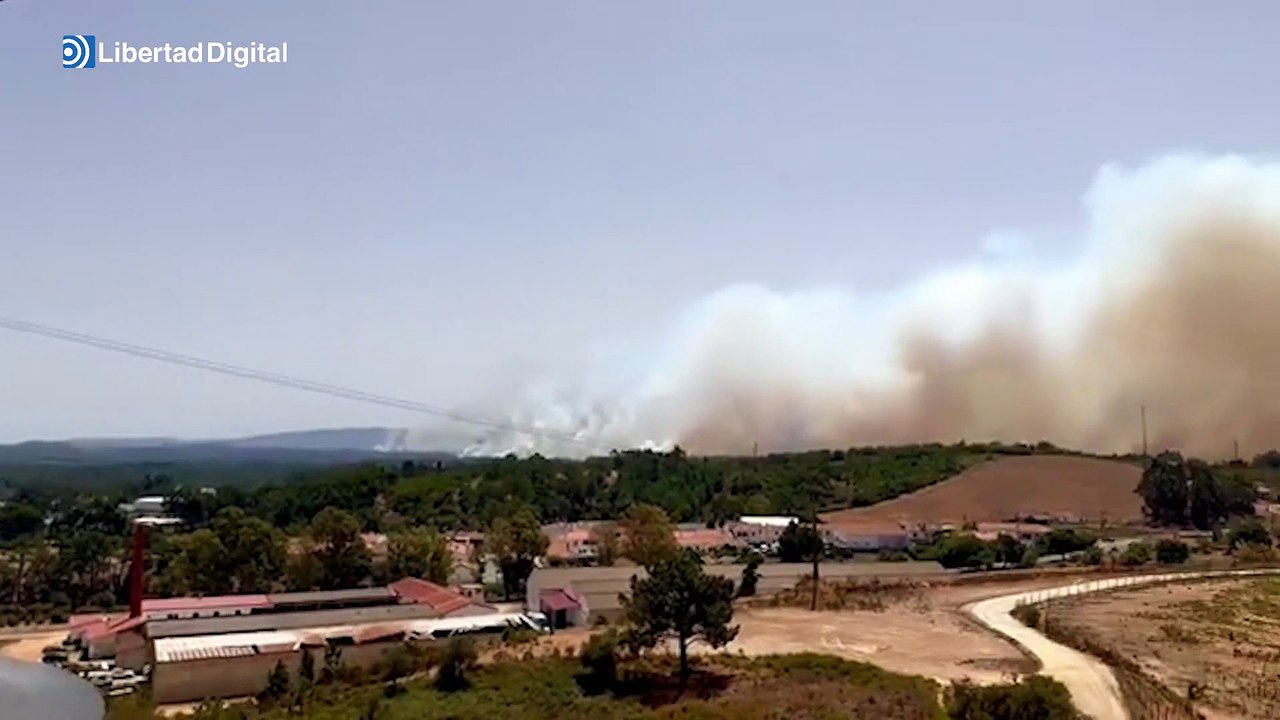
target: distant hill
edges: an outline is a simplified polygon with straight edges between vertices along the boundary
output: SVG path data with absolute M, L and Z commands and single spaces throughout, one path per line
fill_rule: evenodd
M 453 459 L 456 455 L 452 448 L 418 450 L 408 448 L 409 431 L 395 428 L 367 427 L 309 430 L 218 440 L 183 440 L 171 438 L 89 438 L 54 441 L 33 441 L 0 446 L 0 465 L 65 464 L 79 465 L 92 464 L 200 462 L 265 462 L 330 464 L 375 459 L 413 458 L 418 459 Z

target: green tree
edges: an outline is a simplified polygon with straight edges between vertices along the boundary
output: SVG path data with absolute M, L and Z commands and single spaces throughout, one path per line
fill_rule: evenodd
M 222 546 L 224 552 L 219 573 L 228 579 L 227 583 L 235 593 L 259 593 L 272 591 L 286 564 L 286 547 L 283 533 L 261 518 L 251 516 L 239 507 L 230 507 L 220 510 L 215 516 L 211 525 Z
M 227 552 L 217 533 L 210 529 L 201 529 L 183 536 L 176 537 L 173 543 L 178 552 L 165 572 L 169 587 L 177 594 L 230 594 L 232 587 L 232 579 L 225 569 L 224 562 Z
M 453 571 L 453 556 L 444 537 L 432 529 L 415 529 L 391 534 L 388 538 L 387 572 L 389 580 L 395 580 L 406 577 L 419 578 L 442 585 L 447 585 Z
M 334 645 L 326 645 L 324 653 L 324 663 L 321 670 L 320 681 L 323 684 L 332 684 L 340 675 L 343 667 L 342 650 L 340 646 Z
M 1153 459 L 1144 473 L 1137 491 L 1143 498 L 1146 515 L 1153 523 L 1165 525 L 1190 525 L 1203 530 L 1218 528 L 1231 517 L 1239 515 L 1252 515 L 1257 496 L 1253 484 L 1245 478 L 1229 473 L 1220 473 L 1203 461 L 1193 459 L 1185 461 L 1179 453 L 1167 452 Z
M 308 538 L 302 537 L 299 541 L 295 552 L 291 554 L 286 564 L 285 572 L 286 584 L 291 591 L 311 591 L 319 587 L 324 574 L 324 569 L 314 545 Z
M 1145 514 L 1152 523 L 1163 525 L 1184 525 L 1187 521 L 1189 494 L 1189 484 L 1186 463 L 1179 452 L 1165 452 L 1152 458 L 1144 472 L 1136 491 L 1142 496 Z
M 114 605 L 113 568 L 118 567 L 116 551 L 121 546 L 117 539 L 106 536 L 99 532 L 91 530 L 71 535 L 59 549 L 55 565 L 55 572 L 59 580 L 60 587 L 70 598 L 72 605 L 78 607 L 88 604 L 91 597 L 106 594 L 106 605 Z
M 597 549 L 596 562 L 602 566 L 613 566 L 620 553 L 619 532 L 618 524 L 611 522 L 601 522 L 591 527 L 590 538 Z
M 749 555 L 743 568 L 741 581 L 737 591 L 738 597 L 749 597 L 756 595 L 759 578 L 759 569 L 763 562 L 763 558 L 760 554 L 753 551 Z
M 994 553 L 990 545 L 971 534 L 965 533 L 951 535 L 942 539 L 938 544 L 936 556 L 937 561 L 945 568 L 976 568 L 991 564 L 994 560 Z
M 315 556 L 319 561 L 320 577 L 317 583 L 321 589 L 328 590 L 357 587 L 368 578 L 371 570 L 371 555 L 360 534 L 360 523 L 351 513 L 332 507 L 327 507 L 317 514 L 309 527 L 308 534 L 315 547 Z
M 821 537 L 811 525 L 791 522 L 780 535 L 778 540 L 779 556 L 782 562 L 789 563 L 797 563 L 810 561 L 816 555 L 822 555 L 825 549 L 825 545 Z
M 1025 545 L 1011 535 L 1000 533 L 992 546 L 995 562 L 1015 565 L 1020 563 L 1026 551 Z
M 667 514 L 661 507 L 647 504 L 637 504 L 628 509 L 618 524 L 623 537 L 623 555 L 644 567 L 650 567 L 674 556 L 679 550 L 674 534 L 675 528 Z
M 309 685 L 313 684 L 316 678 L 315 663 L 314 657 L 310 649 L 304 649 L 300 662 L 298 675 L 300 685 Z
M 534 566 L 535 559 L 545 553 L 549 542 L 532 510 L 522 503 L 511 507 L 506 515 L 497 518 L 491 527 L 486 540 L 489 550 L 497 559 L 503 578 L 504 596 L 509 598 L 523 593 L 524 585 Z
M 258 693 L 257 698 L 258 702 L 268 707 L 274 706 L 287 698 L 290 692 L 290 676 L 282 661 L 278 661 L 268 676 L 266 685 L 263 690 Z
M 693 550 L 685 550 L 672 557 L 658 562 L 644 578 L 633 577 L 630 584 L 630 595 L 623 598 L 625 617 L 628 624 L 628 643 L 635 649 L 653 648 L 666 639 L 674 639 L 678 647 L 682 682 L 687 680 L 689 672 L 688 649 L 693 642 L 702 642 L 713 648 L 723 647 L 736 637 L 739 628 L 732 626 L 734 585 L 731 580 L 704 573 L 702 559 Z
M 44 528 L 44 513 L 36 506 L 20 502 L 11 502 L 0 507 L 0 541 L 9 542 L 24 537 L 35 535 Z

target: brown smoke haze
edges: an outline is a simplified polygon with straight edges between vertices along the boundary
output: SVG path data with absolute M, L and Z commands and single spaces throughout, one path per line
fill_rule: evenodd
M 642 373 L 536 400 L 515 418 L 544 427 L 622 445 L 679 445 L 697 454 L 782 450 L 941 441 L 1041 441 L 1090 451 L 1127 452 L 1141 448 L 1140 407 L 1146 406 L 1149 445 L 1212 458 L 1229 457 L 1237 440 L 1244 456 L 1280 445 L 1280 168 L 1235 157 L 1210 159 L 1178 157 L 1161 160 L 1135 170 L 1105 169 L 1087 197 L 1088 239 L 1078 258 L 1054 265 L 1029 261 L 974 265 L 900 292 L 871 300 L 831 291 L 783 294 L 752 286 L 720 293 L 693 310 Z M 557 452 L 528 437 L 505 448 Z

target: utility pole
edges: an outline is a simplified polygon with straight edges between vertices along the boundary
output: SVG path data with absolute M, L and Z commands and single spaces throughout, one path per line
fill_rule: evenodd
M 1142 453 L 1145 459 L 1148 455 L 1147 424 L 1146 417 L 1146 405 L 1142 405 L 1140 410 L 1141 416 L 1142 449 Z
M 1233 459 L 1239 462 L 1240 458 L 1239 444 L 1238 439 L 1233 439 Z
M 811 526 L 813 533 L 813 551 L 811 611 L 816 611 L 818 607 L 819 581 L 819 562 L 823 546 L 820 535 L 818 533 L 818 523 L 817 504 L 816 501 L 811 504 Z

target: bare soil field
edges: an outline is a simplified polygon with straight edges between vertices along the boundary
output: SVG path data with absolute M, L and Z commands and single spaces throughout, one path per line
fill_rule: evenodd
M 791 608 L 752 608 L 738 613 L 739 636 L 726 650 L 751 655 L 815 652 L 871 663 L 892 671 L 930 677 L 945 681 L 968 679 L 982 683 L 1000 682 L 1010 676 L 1035 670 L 1035 664 L 1009 643 L 983 631 L 949 610 L 898 606 L 875 612 L 810 611 Z
M 823 610 L 816 612 L 794 607 L 738 607 L 734 622 L 740 627 L 737 639 L 721 652 L 695 646 L 695 653 L 724 652 L 749 656 L 814 652 L 871 663 L 896 672 L 921 675 L 945 682 L 967 679 L 983 684 L 1004 681 L 1012 675 L 1034 672 L 1037 665 L 1012 644 L 986 631 L 959 611 L 967 603 L 995 595 L 1061 585 L 1062 578 L 1047 577 L 1021 581 L 929 587 L 877 610 Z M 539 643 L 538 652 L 574 652 L 590 637 L 591 629 L 574 629 L 557 632 Z
M 995 459 L 964 471 L 954 477 L 913 493 L 867 507 L 837 511 L 823 516 L 824 521 L 844 530 L 877 529 L 896 523 L 934 523 L 993 522 L 1026 515 L 1048 515 L 1095 521 L 1105 517 L 1110 524 L 1142 518 L 1140 498 L 1134 491 L 1141 477 L 1139 466 L 1117 461 L 1065 456 L 1019 456 Z
M 0 639 L 0 656 L 27 662 L 37 663 L 41 661 L 44 647 L 61 641 L 66 635 L 66 629 L 14 635 Z
M 1260 579 L 1153 587 L 1076 599 L 1049 609 L 1069 628 L 1107 646 L 1138 663 L 1150 675 L 1183 698 L 1191 691 L 1204 717 L 1259 720 L 1280 718 L 1280 578 Z

